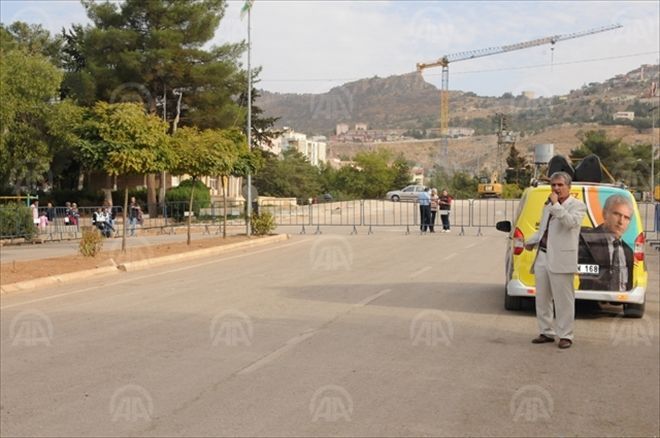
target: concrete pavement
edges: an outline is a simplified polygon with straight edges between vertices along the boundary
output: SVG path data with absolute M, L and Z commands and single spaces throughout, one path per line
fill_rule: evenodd
M 222 255 L 214 259 L 153 269 L 1 298 L 2 349 L 0 431 L 3 436 L 115 435 L 120 436 L 417 436 L 496 435 L 519 436 L 577 435 L 657 435 L 659 428 L 658 253 L 648 253 L 652 283 L 643 320 L 621 319 L 617 307 L 607 307 L 597 312 L 579 310 L 574 347 L 563 352 L 554 345 L 531 345 L 537 327 L 532 308 L 522 312 L 503 311 L 503 236 L 410 235 L 384 230 L 373 235 L 322 234 L 298 236 L 276 246 Z

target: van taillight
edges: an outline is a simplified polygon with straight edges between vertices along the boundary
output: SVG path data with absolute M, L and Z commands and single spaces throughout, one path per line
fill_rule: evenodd
M 518 255 L 522 253 L 524 249 L 524 235 L 519 228 L 516 227 L 513 234 L 513 251 L 514 255 Z
M 645 241 L 644 234 L 640 233 L 635 240 L 634 255 L 635 262 L 636 261 L 644 261 L 644 247 Z

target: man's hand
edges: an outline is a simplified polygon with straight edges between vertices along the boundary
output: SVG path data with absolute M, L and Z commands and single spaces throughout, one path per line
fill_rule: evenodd
M 557 194 L 553 190 L 550 195 L 549 198 L 550 202 L 554 205 L 555 204 L 559 201 L 559 198 Z

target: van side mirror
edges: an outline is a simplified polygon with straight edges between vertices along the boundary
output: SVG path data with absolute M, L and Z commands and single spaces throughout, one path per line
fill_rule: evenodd
M 507 232 L 507 233 L 511 232 L 511 222 L 509 221 L 500 221 L 496 223 L 496 228 L 498 231 Z

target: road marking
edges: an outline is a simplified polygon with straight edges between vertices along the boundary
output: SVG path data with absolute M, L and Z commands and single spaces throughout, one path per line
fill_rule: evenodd
M 166 271 L 166 273 L 175 273 L 224 261 L 243 257 L 273 250 L 279 248 L 287 247 L 299 244 L 310 239 L 301 239 L 301 240 L 274 247 L 266 248 L 262 250 L 243 253 L 232 256 L 219 259 L 215 259 Z M 58 298 L 82 293 L 97 289 L 102 286 L 96 285 L 90 287 L 50 296 L 8 305 L 4 306 L 0 306 L 0 310 L 3 310 L 20 306 L 54 299 Z M 106 286 L 114 286 L 149 278 L 161 276 L 164 272 L 158 272 L 120 280 L 103 285 Z
M 238 375 L 248 374 L 264 366 L 273 361 L 288 351 L 292 349 L 297 345 L 312 337 L 317 333 L 318 329 L 305 332 L 288 340 L 284 345 L 261 358 L 236 373 Z
M 448 255 L 442 259 L 440 260 L 442 261 L 446 261 L 456 256 L 458 254 L 456 253 L 452 253 Z
M 465 248 L 468 249 L 473 247 L 476 246 L 482 242 L 476 241 L 478 242 L 475 242 L 466 246 Z
M 353 308 L 366 306 L 366 305 L 380 297 L 392 291 L 390 290 L 392 289 L 385 289 L 371 296 L 366 298 L 350 308 L 348 311 L 349 313 Z
M 410 278 L 414 278 L 431 269 L 433 269 L 429 266 L 427 266 L 415 272 L 410 275 Z
M 350 313 L 354 310 L 365 306 L 382 296 L 390 292 L 392 289 L 385 289 L 364 299 L 348 308 L 347 310 L 337 315 L 317 328 L 309 329 L 298 335 L 286 341 L 283 345 L 236 372 L 235 375 L 242 375 L 251 373 L 259 369 L 272 362 L 293 348 L 314 336 L 341 317 Z

